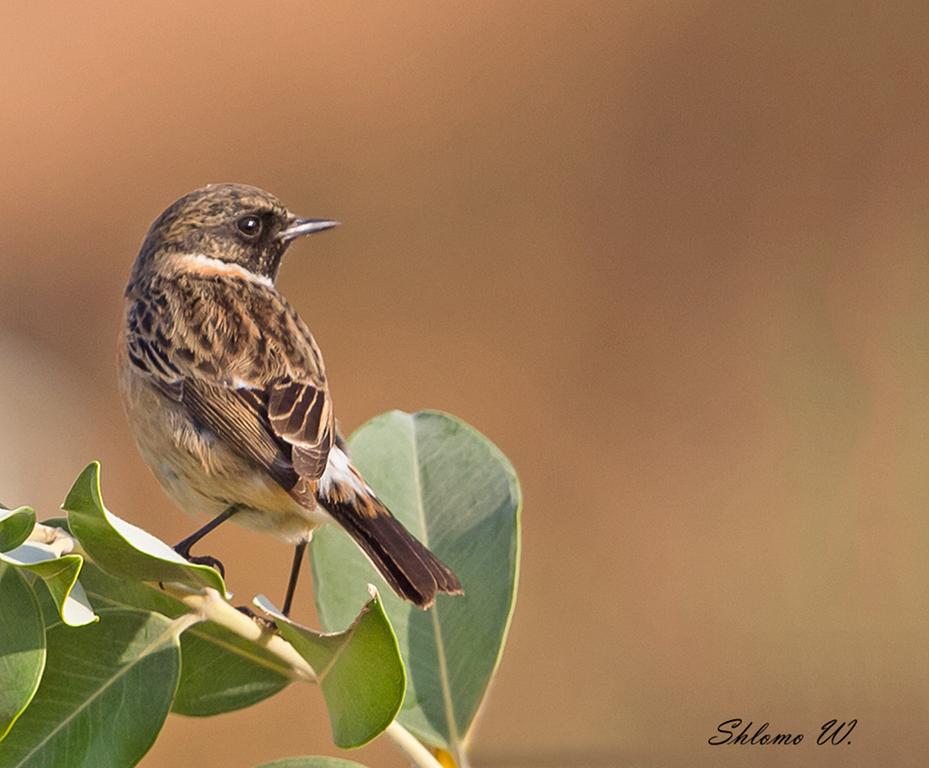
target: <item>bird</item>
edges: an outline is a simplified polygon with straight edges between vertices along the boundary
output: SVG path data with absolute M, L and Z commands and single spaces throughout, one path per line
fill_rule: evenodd
M 206 185 L 179 198 L 152 223 L 134 262 L 125 292 L 117 364 L 122 401 L 138 451 L 169 497 L 184 510 L 211 518 L 173 549 L 189 561 L 214 566 L 224 575 L 224 565 L 213 556 L 191 554 L 191 547 L 227 519 L 275 536 L 295 547 L 282 613 L 289 616 L 308 542 L 318 527 L 333 523 L 349 534 L 397 595 L 426 610 L 440 593 L 463 594 L 459 578 L 396 519 L 355 467 L 337 424 L 321 351 L 307 325 L 275 285 L 283 257 L 295 240 L 336 227 L 338 221 L 297 217 L 277 197 L 257 187 L 228 183 Z

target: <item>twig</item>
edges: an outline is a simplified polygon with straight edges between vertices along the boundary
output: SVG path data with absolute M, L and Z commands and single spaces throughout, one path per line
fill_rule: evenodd
M 217 590 L 210 588 L 199 590 L 177 583 L 164 583 L 164 589 L 202 618 L 224 627 L 232 632 L 261 646 L 281 659 L 289 667 L 292 679 L 311 683 L 316 682 L 316 675 L 310 666 L 289 643 L 279 636 L 261 627 L 253 620 L 235 608 L 222 598 Z

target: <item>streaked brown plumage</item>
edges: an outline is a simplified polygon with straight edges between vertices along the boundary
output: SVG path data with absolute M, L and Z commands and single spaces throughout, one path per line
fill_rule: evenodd
M 461 593 L 460 583 L 451 571 L 399 524 L 350 463 L 337 431 L 322 356 L 308 328 L 274 285 L 284 252 L 294 238 L 336 225 L 332 222 L 295 218 L 274 196 L 250 186 L 226 184 L 201 188 L 179 199 L 154 222 L 138 255 L 126 292 L 125 316 L 119 348 L 120 380 L 124 403 L 140 452 L 169 495 L 185 510 L 233 518 L 250 527 L 272 533 L 297 546 L 294 568 L 298 568 L 305 544 L 317 526 L 335 520 L 354 538 L 396 592 L 422 607 L 430 606 L 438 592 Z M 209 525 L 177 546 L 186 557 L 193 543 L 211 529 Z M 293 572 L 284 609 L 289 610 L 297 571 Z

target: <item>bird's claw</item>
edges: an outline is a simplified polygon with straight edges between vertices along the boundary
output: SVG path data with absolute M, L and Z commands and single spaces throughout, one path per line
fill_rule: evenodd
M 218 571 L 223 578 L 225 578 L 225 569 L 223 563 L 217 558 L 207 555 L 198 556 L 185 553 L 179 552 L 189 563 L 200 565 L 205 565 L 213 568 Z
M 253 620 L 257 624 L 265 630 L 276 633 L 278 631 L 278 627 L 275 621 L 266 617 L 257 614 L 249 607 L 244 605 L 236 606 L 236 610 L 237 610 Z

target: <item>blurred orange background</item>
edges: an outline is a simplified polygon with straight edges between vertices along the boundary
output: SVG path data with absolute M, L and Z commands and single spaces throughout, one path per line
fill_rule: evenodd
M 249 3 L 4 3 L 0 8 L 0 61 L 5 72 L 0 155 L 0 498 L 52 515 L 86 461 L 101 458 L 106 499 L 113 511 L 174 542 L 197 524 L 170 504 L 135 453 L 118 403 L 113 355 L 125 278 L 148 224 L 176 197 L 207 182 L 237 181 L 266 187 L 301 215 L 338 217 L 345 226 L 292 248 L 279 284 L 311 325 L 325 353 L 338 414 L 348 430 L 386 409 L 440 408 L 457 414 L 492 438 L 517 466 L 525 492 L 523 580 L 508 649 L 474 738 L 475 766 L 918 766 L 929 749 L 929 557 L 929 62 L 925 3 Z M 336 753 L 318 692 L 296 686 L 251 710 L 203 721 L 172 717 L 143 766 L 245 767 L 286 755 Z M 232 526 L 216 533 L 208 550 L 230 564 L 230 585 L 243 600 L 260 591 L 280 600 L 291 558 L 287 546 Z M 709 747 L 717 723 L 736 717 L 807 735 L 799 747 Z M 860 719 L 851 746 L 814 747 L 820 724 L 831 718 Z M 404 759 L 383 739 L 349 756 L 377 767 L 398 768 Z M 304 583 L 297 615 L 312 619 L 310 589 Z

